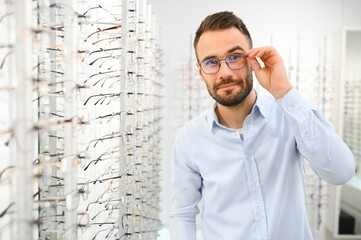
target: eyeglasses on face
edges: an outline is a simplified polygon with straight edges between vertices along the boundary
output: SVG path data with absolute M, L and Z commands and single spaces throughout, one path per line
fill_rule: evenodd
M 227 66 L 232 70 L 238 70 L 244 67 L 246 63 L 246 58 L 243 54 L 236 53 L 229 55 L 223 59 L 219 59 L 214 57 L 212 58 L 207 58 L 201 61 L 199 64 L 202 70 L 205 74 L 214 74 L 218 72 L 220 68 L 221 64 L 221 61 L 224 60 Z

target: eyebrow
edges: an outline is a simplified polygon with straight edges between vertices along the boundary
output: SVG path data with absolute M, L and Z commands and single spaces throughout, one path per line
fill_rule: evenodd
M 233 47 L 227 51 L 228 54 L 233 52 L 237 50 L 241 50 L 241 51 L 245 52 L 245 51 L 241 46 L 237 45 Z M 215 55 L 210 55 L 205 57 L 199 62 L 201 62 L 205 60 L 205 59 L 216 58 L 218 57 Z
M 246 51 L 240 46 L 238 45 L 227 51 L 229 53 L 233 52 L 237 50 L 242 50 L 244 52 Z

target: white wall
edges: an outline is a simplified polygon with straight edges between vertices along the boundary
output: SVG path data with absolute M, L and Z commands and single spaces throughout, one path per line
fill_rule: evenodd
M 162 47 L 165 53 L 164 79 L 166 86 L 165 91 L 166 115 L 165 138 L 163 172 L 163 187 L 161 207 L 163 211 L 161 217 L 164 224 L 168 224 L 170 204 L 170 159 L 173 142 L 177 130 L 172 128 L 172 111 L 178 111 L 172 108 L 172 99 L 176 90 L 177 69 L 191 57 L 191 37 L 195 32 L 202 19 L 209 14 L 224 10 L 232 11 L 244 20 L 253 38 L 254 46 L 271 45 L 275 46 L 283 56 L 286 62 L 297 54 L 297 42 L 300 42 L 300 53 L 304 59 L 316 60 L 320 46 L 322 46 L 327 35 L 327 47 L 331 55 L 334 50 L 332 46 L 332 36 L 334 32 L 343 28 L 350 28 L 361 29 L 361 0 L 283 0 L 263 1 L 259 0 L 249 1 L 221 0 L 223 1 L 209 0 L 147 0 L 151 5 L 161 28 L 160 33 Z

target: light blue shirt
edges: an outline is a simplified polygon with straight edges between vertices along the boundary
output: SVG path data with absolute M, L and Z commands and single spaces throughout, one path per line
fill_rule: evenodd
M 172 164 L 172 177 L 173 199 L 170 223 L 171 240 L 191 240 L 196 239 L 195 217 L 199 212 L 197 205 L 202 198 L 203 204 L 201 227 L 205 240 L 308 240 L 312 239 L 305 206 L 305 190 L 304 159 L 307 159 L 314 170 L 324 181 L 336 185 L 343 184 L 351 179 L 355 171 L 355 163 L 351 151 L 333 130 L 331 125 L 313 108 L 304 99 L 294 87 L 282 98 L 277 100 L 267 96 L 258 96 L 255 105 L 243 123 L 243 140 L 238 130 L 228 128 L 220 124 L 213 109 L 197 117 L 185 125 L 179 132 L 174 146 Z

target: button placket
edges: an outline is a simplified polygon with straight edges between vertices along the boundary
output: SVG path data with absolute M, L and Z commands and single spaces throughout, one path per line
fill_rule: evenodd
M 252 210 L 253 210 L 256 227 L 257 235 L 257 239 L 267 239 L 267 223 L 264 204 L 264 201 L 260 186 L 260 181 L 256 164 L 253 154 L 249 153 L 247 155 L 246 153 L 247 159 L 245 162 L 245 167 L 246 171 L 247 179 L 251 200 Z

